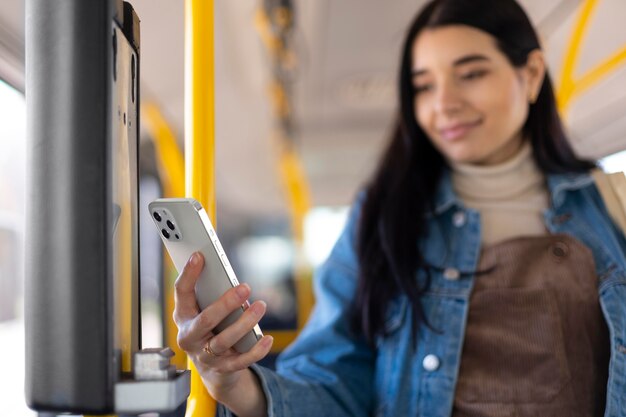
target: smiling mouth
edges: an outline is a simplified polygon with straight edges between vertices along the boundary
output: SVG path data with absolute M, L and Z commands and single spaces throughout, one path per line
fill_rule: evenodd
M 446 141 L 454 141 L 459 139 L 465 136 L 475 127 L 482 123 L 482 119 L 472 122 L 462 123 L 451 126 L 447 128 L 440 129 L 439 132 L 440 136 Z

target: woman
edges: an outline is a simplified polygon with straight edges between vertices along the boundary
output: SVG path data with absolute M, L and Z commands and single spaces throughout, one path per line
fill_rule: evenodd
M 315 282 L 317 303 L 310 321 L 295 343 L 281 355 L 276 373 L 253 364 L 269 352 L 272 340 L 266 336 L 249 353 L 238 355 L 230 347 L 259 321 L 266 306 L 256 301 L 240 321 L 216 336 L 211 331 L 215 324 L 248 298 L 251 289 L 243 284 L 200 313 L 192 289 L 203 260 L 195 257 L 178 279 L 175 319 L 179 327 L 179 343 L 196 364 L 208 390 L 222 405 L 220 413 L 242 416 L 368 416 L 626 416 L 626 240 L 610 219 L 588 172 L 595 164 L 578 159 L 569 147 L 557 114 L 554 95 L 538 39 L 526 15 L 514 0 L 434 0 L 427 4 L 409 28 L 402 55 L 399 88 L 400 107 L 394 134 L 378 169 L 354 205 L 348 224 L 326 263 L 319 269 Z

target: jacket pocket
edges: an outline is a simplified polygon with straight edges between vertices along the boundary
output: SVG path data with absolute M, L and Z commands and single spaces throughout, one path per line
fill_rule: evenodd
M 478 291 L 473 297 L 468 320 L 462 355 L 456 395 L 458 401 L 473 403 L 549 403 L 571 379 L 563 339 L 561 321 L 555 296 L 550 290 L 521 288 L 509 289 L 498 288 Z

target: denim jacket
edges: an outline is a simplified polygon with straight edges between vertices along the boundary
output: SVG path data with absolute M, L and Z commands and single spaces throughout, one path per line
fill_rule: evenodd
M 397 297 L 388 308 L 385 325 L 388 336 L 378 338 L 375 349 L 351 334 L 349 324 L 349 309 L 354 296 L 357 282 L 356 230 L 359 214 L 359 198 L 352 210 L 346 227 L 327 260 L 317 272 L 315 280 L 316 305 L 307 325 L 296 340 L 279 358 L 276 372 L 254 365 L 252 369 L 258 376 L 268 399 L 268 416 L 404 416 L 447 417 L 451 415 L 474 276 L 455 272 L 476 270 L 481 248 L 480 218 L 477 211 L 464 207 L 453 191 L 449 173 L 445 173 L 437 192 L 435 210 L 427 215 L 428 238 L 419 244 L 426 261 L 442 267 L 442 272 L 432 272 L 432 285 L 422 299 L 425 313 L 433 327 L 444 332 L 434 332 L 423 326 L 418 333 L 415 348 L 412 342 L 410 305 L 404 296 Z M 611 220 L 591 176 L 583 174 L 548 175 L 547 182 L 552 204 L 544 213 L 545 224 L 551 233 L 565 233 L 573 236 L 590 248 L 595 259 L 601 307 L 609 329 L 611 350 L 605 417 L 626 417 L 626 240 Z M 220 415 L 230 415 L 221 405 L 218 411 Z

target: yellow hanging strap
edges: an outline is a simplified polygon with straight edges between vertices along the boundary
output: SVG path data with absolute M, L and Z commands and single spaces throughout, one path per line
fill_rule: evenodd
M 311 205 L 310 189 L 306 176 L 295 147 L 295 140 L 293 132 L 294 121 L 291 88 L 297 64 L 296 56 L 291 46 L 291 36 L 294 26 L 294 12 L 291 2 L 287 1 L 278 6 L 265 3 L 257 9 L 254 20 L 255 27 L 271 59 L 273 74 L 268 90 L 270 101 L 277 126 L 272 139 L 278 158 L 278 171 L 289 208 L 293 238 L 296 251 L 296 261 L 294 271 L 297 311 L 297 330 L 268 331 L 274 338 L 272 353 L 279 353 L 293 341 L 305 323 L 314 303 L 312 288 L 312 272 L 303 255 L 303 231 L 304 219 Z
M 213 0 L 186 0 L 185 5 L 185 195 L 199 201 L 207 211 L 215 225 L 214 147 L 214 41 Z M 215 401 L 210 397 L 193 363 L 188 360 L 188 365 L 192 372 L 191 381 L 191 391 L 187 404 L 186 417 L 202 417 L 215 415 L 216 407 Z

